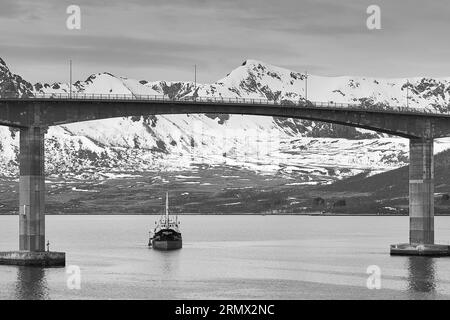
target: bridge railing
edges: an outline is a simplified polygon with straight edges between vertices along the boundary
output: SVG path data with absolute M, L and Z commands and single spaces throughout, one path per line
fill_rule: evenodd
M 295 101 L 286 99 L 278 100 L 273 100 L 257 98 L 221 97 L 206 97 L 198 96 L 170 97 L 167 95 L 151 95 L 129 94 L 100 94 L 78 93 L 35 93 L 34 95 L 17 97 L 17 96 L 7 97 L 9 96 L 1 96 L 0 99 L 62 99 L 85 100 L 119 100 L 123 101 L 127 100 L 144 101 L 165 102 L 170 103 L 174 102 L 183 103 L 211 103 L 236 104 L 263 105 L 270 105 L 284 107 L 305 107 L 346 109 L 358 111 L 363 110 L 423 114 L 450 114 L 448 110 L 443 111 L 435 110 L 411 108 L 402 106 L 392 106 L 380 103 L 372 104 L 367 102 L 351 103 L 338 103 L 331 101 L 323 102 L 307 101 L 303 99 Z

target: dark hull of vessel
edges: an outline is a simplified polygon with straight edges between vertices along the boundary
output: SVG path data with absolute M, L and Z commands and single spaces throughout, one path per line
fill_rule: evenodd
M 163 229 L 158 231 L 150 241 L 149 245 L 151 245 L 154 249 L 161 250 L 171 250 L 178 249 L 182 248 L 182 238 L 181 233 L 175 231 L 171 229 Z
M 181 249 L 182 247 L 182 240 L 170 241 L 164 241 L 152 240 L 152 247 L 157 250 L 170 250 Z

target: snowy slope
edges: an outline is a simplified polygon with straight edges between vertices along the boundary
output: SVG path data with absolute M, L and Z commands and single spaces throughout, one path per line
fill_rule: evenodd
M 197 163 L 238 166 L 266 172 L 294 176 L 302 183 L 329 182 L 335 179 L 361 172 L 377 172 L 392 169 L 407 163 L 408 141 L 364 130 L 317 122 L 268 117 L 208 114 L 204 115 L 177 115 L 119 118 L 70 124 L 50 128 L 47 135 L 46 150 L 48 174 L 75 178 L 99 178 L 109 176 L 109 172 L 132 172 L 189 169 Z M 120 77 L 107 73 L 92 74 L 87 80 L 74 83 L 72 90 L 76 92 L 95 93 L 167 95 L 172 97 L 193 96 L 266 98 L 271 100 L 290 99 L 295 100 L 304 99 L 305 75 L 253 60 L 248 61 L 214 84 L 199 84 L 196 89 L 193 83 L 160 81 L 154 82 L 141 81 Z M 395 106 L 405 104 L 407 79 L 376 79 L 357 77 L 322 77 L 308 75 L 308 100 L 343 102 L 367 101 Z M 410 107 L 448 110 L 450 93 L 450 79 L 418 79 L 410 79 Z M 69 85 L 62 83 L 46 84 L 36 83 L 34 87 L 12 75 L 4 64 L 0 74 L 5 80 L 0 85 L 1 90 L 15 90 L 19 94 L 30 93 L 27 88 L 43 93 L 63 93 L 69 91 Z M 1 173 L 9 176 L 17 173 L 17 134 L 6 128 L 0 128 L 1 143 L 0 164 Z M 441 143 L 437 149 L 447 149 L 447 143 Z
M 8 96 L 12 97 L 27 96 L 32 95 L 33 87 L 32 85 L 24 80 L 19 76 L 11 73 L 5 62 L 0 58 L 0 96 Z
M 413 108 L 426 109 L 442 111 L 448 111 L 450 107 L 450 77 L 434 79 L 427 78 L 395 79 L 378 79 L 366 77 L 353 77 L 349 76 L 335 77 L 327 77 L 307 75 L 308 90 L 308 100 L 325 102 L 332 101 L 336 103 L 358 103 L 365 101 L 375 104 L 381 104 L 389 106 L 407 106 L 407 93 L 409 97 L 408 107 Z M 263 97 L 270 99 L 286 99 L 297 100 L 305 98 L 305 89 L 306 75 L 304 74 L 273 66 L 254 60 L 247 60 L 243 65 L 234 70 L 225 78 L 216 82 L 227 88 L 242 95 L 256 98 Z

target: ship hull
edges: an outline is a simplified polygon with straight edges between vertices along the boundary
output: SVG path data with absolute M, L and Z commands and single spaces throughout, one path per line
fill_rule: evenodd
M 181 234 L 173 229 L 161 229 L 155 234 L 153 238 L 150 239 L 150 244 L 154 249 L 161 250 L 171 250 L 178 249 L 182 248 L 182 238 Z
M 182 247 L 182 240 L 171 240 L 173 241 L 167 240 L 153 240 L 151 241 L 153 249 L 160 250 L 172 250 L 181 249 Z

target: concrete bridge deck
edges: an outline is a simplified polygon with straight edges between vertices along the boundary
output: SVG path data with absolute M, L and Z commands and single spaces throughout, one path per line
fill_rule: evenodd
M 434 243 L 434 172 L 433 139 L 450 136 L 450 114 L 399 107 L 380 105 L 301 101 L 295 102 L 286 100 L 278 102 L 260 99 L 236 98 L 190 97 L 175 99 L 164 96 L 93 94 L 44 94 L 31 97 L 0 97 L 0 125 L 20 128 L 19 228 L 20 232 L 19 250 L 37 252 L 45 251 L 45 184 L 44 161 L 44 135 L 49 126 L 119 117 L 167 114 L 205 113 L 254 115 L 302 119 L 327 122 L 367 129 L 399 136 L 410 139 L 409 195 L 410 243 L 414 247 L 432 247 Z
M 220 114 L 229 114 L 252 115 L 293 118 L 327 122 L 367 129 L 408 138 L 435 138 L 450 136 L 450 112 L 446 113 L 433 112 L 419 109 L 381 105 L 373 105 L 366 103 L 354 104 L 327 102 L 298 101 L 294 102 L 289 100 L 275 101 L 264 99 L 201 97 L 185 97 L 177 99 L 161 95 L 83 94 L 41 94 L 34 97 L 6 97 L 0 98 L 0 125 L 22 128 L 33 127 L 46 127 L 77 122 L 127 116 L 136 116 L 166 114 L 211 113 Z

